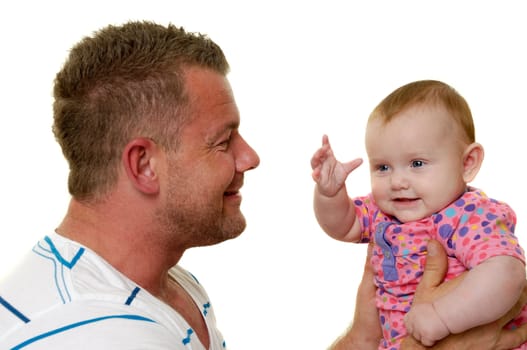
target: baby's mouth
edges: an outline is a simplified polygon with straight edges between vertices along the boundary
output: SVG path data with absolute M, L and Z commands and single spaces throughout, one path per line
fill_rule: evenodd
M 412 202 L 417 200 L 417 198 L 395 198 L 394 201 L 399 202 Z

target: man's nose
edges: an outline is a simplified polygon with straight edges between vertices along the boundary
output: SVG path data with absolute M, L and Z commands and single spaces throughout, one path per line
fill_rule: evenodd
M 237 141 L 236 162 L 236 170 L 239 172 L 244 172 L 255 168 L 260 164 L 260 159 L 258 155 L 254 149 L 245 141 L 240 134 Z

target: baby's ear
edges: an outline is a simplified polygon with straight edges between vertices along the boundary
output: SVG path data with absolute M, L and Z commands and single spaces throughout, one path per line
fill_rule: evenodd
M 483 146 L 478 143 L 472 143 L 466 147 L 465 151 L 463 155 L 463 178 L 465 183 L 469 183 L 473 181 L 479 171 L 483 161 L 484 157 L 484 151 Z

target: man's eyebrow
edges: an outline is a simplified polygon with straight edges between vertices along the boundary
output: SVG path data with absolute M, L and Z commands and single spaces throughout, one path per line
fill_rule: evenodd
M 239 122 L 235 121 L 231 121 L 231 122 L 226 123 L 220 127 L 210 134 L 210 141 L 215 140 L 223 136 L 226 132 L 231 132 L 229 131 L 236 130 L 239 126 Z
M 227 123 L 226 123 L 218 130 L 217 135 L 224 133 L 226 131 L 234 130 L 238 128 L 239 126 L 239 122 L 237 121 L 232 121 Z

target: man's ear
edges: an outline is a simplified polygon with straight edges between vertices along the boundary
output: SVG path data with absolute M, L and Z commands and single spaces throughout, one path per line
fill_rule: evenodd
M 157 160 L 156 156 L 158 151 L 157 145 L 151 140 L 147 138 L 135 138 L 126 145 L 122 157 L 122 163 L 130 183 L 139 191 L 146 194 L 154 194 L 159 192 L 159 177 L 157 173 Z
M 478 143 L 473 143 L 466 147 L 463 156 L 463 178 L 466 184 L 473 181 L 479 171 L 483 161 L 484 157 L 484 151 L 483 146 Z

